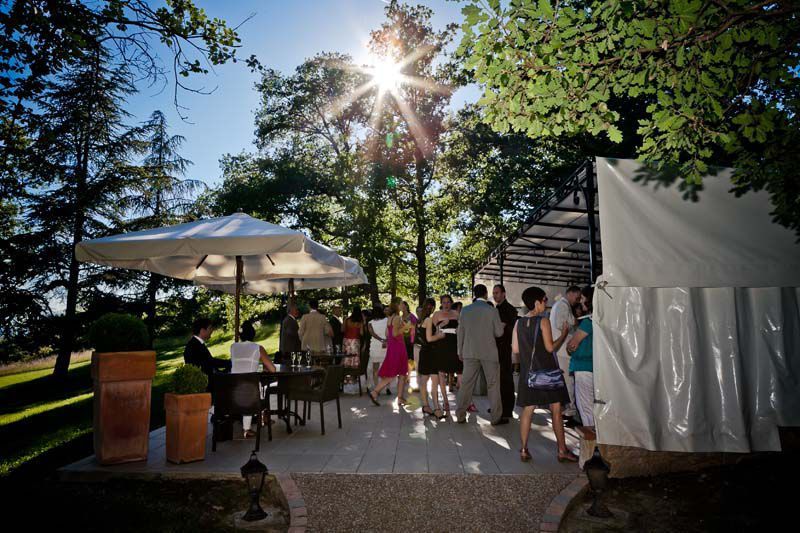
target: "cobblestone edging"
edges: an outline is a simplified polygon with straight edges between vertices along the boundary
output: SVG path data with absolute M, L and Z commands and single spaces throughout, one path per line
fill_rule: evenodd
M 539 528 L 540 533 L 552 533 L 558 531 L 561 521 L 571 507 L 573 502 L 588 489 L 588 480 L 582 475 L 573 481 L 558 494 L 550 503 L 542 518 Z
M 281 489 L 287 500 L 290 516 L 288 533 L 305 533 L 308 523 L 306 503 L 299 488 L 289 473 L 277 473 L 276 478 L 280 485 Z

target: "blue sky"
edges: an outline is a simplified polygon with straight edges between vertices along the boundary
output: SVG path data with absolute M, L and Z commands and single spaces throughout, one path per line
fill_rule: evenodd
M 224 18 L 232 27 L 255 14 L 239 31 L 243 46 L 236 54 L 243 59 L 255 54 L 264 66 L 289 73 L 304 60 L 322 51 L 336 51 L 350 54 L 357 60 L 365 60 L 369 31 L 378 27 L 382 22 L 385 3 L 381 0 L 265 0 L 207 1 L 197 0 L 197 4 L 205 9 L 209 16 Z M 129 99 L 127 110 L 133 114 L 132 122 L 143 121 L 154 109 L 160 109 L 167 115 L 173 134 L 182 134 L 186 139 L 182 151 L 183 156 L 194 162 L 186 176 L 201 180 L 212 186 L 220 182 L 219 158 L 224 154 L 253 150 L 254 112 L 258 105 L 258 95 L 252 86 L 258 77 L 251 73 L 243 62 L 221 66 L 207 76 L 193 76 L 189 80 L 193 87 L 217 88 L 212 95 L 200 95 L 184 92 L 180 94 L 180 105 L 190 108 L 184 112 L 189 122 L 181 120 L 174 106 L 172 86 L 141 87 L 140 93 Z M 427 5 L 435 11 L 434 25 L 438 30 L 451 22 L 461 22 L 460 3 L 443 0 L 419 0 L 408 3 Z M 477 88 L 469 87 L 454 94 L 451 106 L 458 107 L 478 97 Z

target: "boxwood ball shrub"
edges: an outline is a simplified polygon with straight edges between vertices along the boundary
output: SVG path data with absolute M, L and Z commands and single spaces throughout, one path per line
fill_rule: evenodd
M 127 314 L 109 313 L 102 316 L 91 325 L 89 332 L 89 341 L 96 352 L 111 352 L 138 351 L 151 349 L 146 324 L 140 318 Z
M 171 391 L 176 394 L 194 394 L 206 392 L 208 382 L 208 378 L 204 372 L 197 365 L 185 364 L 177 368 L 172 376 Z

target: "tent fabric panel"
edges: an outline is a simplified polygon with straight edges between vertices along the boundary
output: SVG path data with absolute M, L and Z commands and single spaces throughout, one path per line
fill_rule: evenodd
M 609 285 L 627 287 L 800 287 L 800 247 L 794 232 L 772 222 L 770 215 L 771 203 L 766 192 L 750 192 L 738 198 L 732 192 L 732 169 L 720 169 L 712 176 L 705 177 L 697 201 L 686 199 L 680 185 L 683 179 L 650 170 L 637 161 L 597 158 L 597 173 L 599 193 L 601 229 L 604 255 L 603 275 Z
M 594 342 L 595 416 L 599 442 L 654 450 L 692 452 L 744 452 L 781 450 L 777 426 L 800 426 L 800 288 L 682 288 L 606 287 L 607 294 L 598 290 L 594 297 Z

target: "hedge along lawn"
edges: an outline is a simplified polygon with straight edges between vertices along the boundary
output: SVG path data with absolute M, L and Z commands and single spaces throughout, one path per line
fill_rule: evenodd
M 36 368 L 26 371 L 10 373 L 0 376 L 0 476 L 30 471 L 39 472 L 48 471 L 92 454 L 92 386 L 89 361 L 83 360 L 70 365 L 68 376 L 63 385 L 56 387 L 49 378 L 52 372 L 51 368 Z M 156 339 L 157 371 L 153 383 L 151 406 L 151 430 L 163 426 L 165 420 L 163 401 L 170 375 L 183 361 L 183 347 L 188 337 Z M 228 358 L 233 338 L 231 334 L 217 331 L 207 345 L 215 357 Z M 256 339 L 270 353 L 276 352 L 278 347 L 278 324 L 272 323 L 259 328 Z

